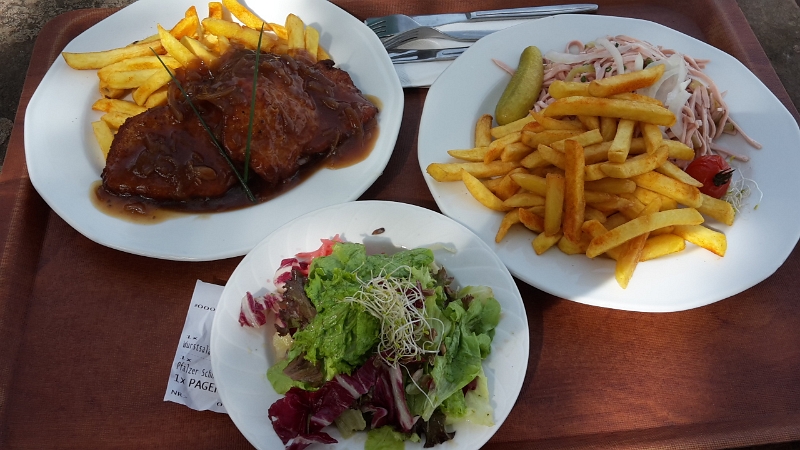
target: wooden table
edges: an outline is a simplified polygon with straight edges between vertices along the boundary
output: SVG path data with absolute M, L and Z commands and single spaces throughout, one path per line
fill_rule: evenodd
M 76 35 L 111 13 L 107 10 L 80 10 L 61 15 L 43 29 L 36 43 L 0 182 L 0 448 L 246 448 L 250 446 L 227 416 L 162 401 L 170 366 L 196 279 L 223 284 L 241 258 L 195 263 L 148 259 L 105 248 L 83 237 L 50 210 L 31 185 L 26 172 L 23 135 L 25 109 L 39 81 L 62 48 Z M 530 356 L 525 384 L 510 417 L 485 448 L 725 448 L 800 440 L 800 307 L 795 300 L 800 289 L 800 255 L 796 250 L 772 277 L 743 293 L 702 308 L 670 314 L 644 314 L 591 307 L 555 297 L 519 282 L 530 324 Z M 659 22 L 707 42 L 737 57 L 751 69 L 798 118 L 796 111 L 735 1 L 601 1 L 600 14 L 636 17 Z M 416 161 L 416 141 L 426 89 L 407 89 L 401 134 L 387 169 L 361 199 L 395 200 L 437 210 Z M 428 13 L 530 5 L 539 1 L 405 1 L 335 0 L 358 19 L 392 13 Z

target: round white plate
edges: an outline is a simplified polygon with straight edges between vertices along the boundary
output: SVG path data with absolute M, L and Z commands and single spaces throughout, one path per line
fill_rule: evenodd
M 515 67 L 525 46 L 536 45 L 544 52 L 551 50 L 563 51 L 567 43 L 575 39 L 588 42 L 602 36 L 623 34 L 687 54 L 697 59 L 710 59 L 706 72 L 726 94 L 731 116 L 752 138 L 764 145 L 762 150 L 753 149 L 739 136 L 725 136 L 715 141 L 734 151 L 751 157 L 751 162 L 738 165 L 740 173 L 757 182 L 763 194 L 763 200 L 755 192 L 731 228 L 712 221 L 707 224 L 724 232 L 728 239 L 727 255 L 723 258 L 689 244 L 684 252 L 639 265 L 627 289 L 620 288 L 614 278 L 614 261 L 599 259 L 591 260 L 581 255 L 567 256 L 555 249 L 537 257 L 531 247 L 533 234 L 517 227 L 499 245 L 493 242 L 503 214 L 487 210 L 472 198 L 462 183 L 438 183 L 425 173 L 425 179 L 441 211 L 467 226 L 493 248 L 514 275 L 535 287 L 552 294 L 586 304 L 625 310 L 656 312 L 677 311 L 702 306 L 734 295 L 766 279 L 784 262 L 800 237 L 800 215 L 796 206 L 800 183 L 795 171 L 800 165 L 800 131 L 793 117 L 780 102 L 749 70 L 733 57 L 700 41 L 658 24 L 642 20 L 590 15 L 566 15 L 539 19 L 498 32 L 480 40 L 454 62 L 437 80 L 428 93 L 421 120 L 418 148 L 419 162 L 423 172 L 430 163 L 452 161 L 446 150 L 472 147 L 475 121 L 483 114 L 491 114 L 510 77 L 492 62 L 493 58 Z
M 50 68 L 30 101 L 25 118 L 25 148 L 30 179 L 41 196 L 58 215 L 83 235 L 103 245 L 130 253 L 171 260 L 213 260 L 245 254 L 270 232 L 289 220 L 322 207 L 356 199 L 381 175 L 392 153 L 401 122 L 404 102 L 403 92 L 391 63 L 378 38 L 361 22 L 332 3 L 322 0 L 297 0 L 289 2 L 250 0 L 248 5 L 265 20 L 282 24 L 289 13 L 297 14 L 302 20 L 320 31 L 320 42 L 330 52 L 338 67 L 349 72 L 354 82 L 365 94 L 377 97 L 382 106 L 378 119 L 380 134 L 368 159 L 349 167 L 336 170 L 320 170 L 290 191 L 266 203 L 226 213 L 189 214 L 154 224 L 133 223 L 107 215 L 96 208 L 90 198 L 92 184 L 99 180 L 104 160 L 93 135 L 90 123 L 99 119 L 101 113 L 91 110 L 91 104 L 99 98 L 97 74 L 94 70 L 79 71 L 69 68 L 60 56 Z M 170 27 L 183 17 L 187 8 L 196 4 L 201 19 L 207 16 L 207 3 L 184 0 L 140 0 L 105 19 L 73 40 L 65 50 L 73 52 L 98 51 L 122 46 L 156 33 L 156 23 Z
M 408 248 L 428 247 L 433 249 L 437 262 L 444 266 L 459 286 L 474 285 L 490 285 L 502 308 L 502 314 L 492 346 L 492 352 L 483 365 L 488 379 L 495 424 L 489 427 L 465 423 L 457 426 L 454 441 L 445 447 L 464 449 L 477 449 L 493 435 L 507 417 L 517 398 L 525 376 L 529 354 L 529 333 L 525 309 L 515 282 L 501 261 L 484 242 L 467 229 L 449 218 L 429 210 L 407 204 L 375 201 L 359 201 L 321 209 L 294 220 L 275 231 L 248 253 L 234 272 L 225 287 L 213 323 L 211 337 L 212 367 L 222 401 L 231 418 L 246 438 L 256 447 L 262 449 L 278 449 L 283 447 L 268 418 L 268 409 L 280 396 L 272 388 L 265 375 L 267 370 L 275 361 L 269 338 L 274 330 L 243 328 L 238 323 L 241 300 L 248 291 L 258 296 L 274 289 L 271 278 L 283 258 L 319 248 L 321 238 L 331 238 L 338 233 L 346 241 L 363 243 L 373 252 L 397 247 Z M 338 440 L 337 449 L 364 449 L 365 432 L 343 440 L 334 426 L 324 429 Z M 384 227 L 384 234 L 373 236 L 372 231 Z M 423 447 L 409 442 L 406 449 Z

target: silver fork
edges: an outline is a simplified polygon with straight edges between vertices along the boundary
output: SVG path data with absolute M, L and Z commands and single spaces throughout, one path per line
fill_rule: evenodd
M 383 39 L 408 30 L 421 26 L 417 21 L 406 15 L 400 14 L 395 14 L 378 18 L 373 22 L 367 23 L 368 27 L 377 34 L 379 38 Z
M 392 49 L 414 40 L 434 38 L 435 39 L 448 39 L 461 42 L 474 42 L 483 37 L 494 32 L 496 30 L 471 30 L 444 32 L 432 27 L 420 26 L 395 35 L 383 40 L 383 44 L 386 49 Z
M 483 11 L 477 11 L 465 13 L 451 13 L 417 16 L 409 16 L 401 14 L 396 14 L 380 17 L 367 18 L 364 23 L 377 34 L 379 38 L 383 39 L 419 26 L 436 26 L 458 22 L 473 22 L 489 20 L 498 20 L 532 18 L 568 13 L 586 13 L 595 12 L 599 7 L 595 4 L 572 4 L 570 5 L 562 5 L 540 6 Z

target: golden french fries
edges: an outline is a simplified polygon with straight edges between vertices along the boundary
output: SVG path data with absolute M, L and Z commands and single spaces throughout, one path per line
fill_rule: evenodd
M 448 150 L 447 153 L 454 158 L 466 161 L 475 162 L 480 162 L 484 161 L 484 158 L 489 149 L 485 147 L 478 147 L 470 149 L 458 149 Z
M 733 223 L 735 215 L 735 211 L 732 205 L 726 201 L 714 198 L 701 193 L 702 202 L 698 209 L 701 213 L 717 220 L 730 227 Z
M 504 147 L 500 155 L 501 161 L 510 162 L 520 161 L 534 151 L 532 148 L 521 142 L 515 142 Z
M 101 82 L 106 79 L 111 75 L 115 73 L 141 70 L 148 69 L 158 69 L 163 70 L 162 63 L 173 70 L 181 66 L 173 57 L 164 55 L 159 57 L 149 54 L 150 55 L 130 58 L 102 67 L 98 70 L 97 74 Z
M 188 67 L 200 58 L 195 55 L 176 38 L 162 27 L 159 24 L 157 27 L 159 36 L 162 44 L 168 54 L 174 58 L 182 67 Z
M 558 117 L 578 115 L 605 116 L 621 119 L 626 119 L 663 126 L 670 126 L 674 125 L 676 118 L 674 114 L 664 107 L 649 103 L 625 100 L 593 97 L 574 96 L 557 99 L 544 110 L 544 114 L 549 117 Z
M 557 99 L 575 96 L 589 96 L 589 84 L 580 82 L 572 82 L 559 80 L 555 80 L 551 84 L 548 89 L 550 96 Z
M 167 86 L 163 86 L 152 93 L 148 96 L 143 106 L 149 109 L 158 106 L 166 105 L 167 103 L 169 92 Z
M 594 80 L 589 83 L 588 90 L 589 95 L 596 97 L 608 97 L 612 95 L 631 92 L 641 88 L 647 87 L 653 84 L 663 75 L 665 68 L 663 64 L 641 70 L 604 78 L 599 80 Z
M 515 208 L 507 212 L 502 221 L 495 238 L 495 242 L 497 243 L 501 242 L 511 227 L 515 224 L 520 223 L 519 210 Z
M 546 191 L 546 181 L 543 177 L 531 174 L 519 173 L 511 175 L 512 179 L 521 187 L 533 193 L 544 196 Z
M 131 116 L 117 111 L 113 111 L 105 114 L 101 116 L 101 120 L 105 122 L 112 130 L 116 130 Z
M 100 146 L 102 152 L 104 156 L 107 156 L 112 144 L 114 134 L 108 124 L 104 121 L 100 120 L 91 123 L 94 135 Z
M 687 185 L 694 186 L 699 188 L 703 186 L 703 184 L 688 174 L 675 164 L 669 161 L 666 161 L 654 170 L 660 173 L 666 175 L 682 182 Z
M 581 131 L 575 130 L 547 130 L 540 132 L 534 132 L 523 130 L 521 133 L 520 141 L 533 148 L 536 148 L 540 145 L 550 145 L 555 142 L 574 137 L 581 133 Z
M 638 175 L 653 171 L 666 162 L 668 157 L 668 151 L 667 147 L 659 147 L 659 149 L 652 153 L 646 153 L 629 158 L 624 163 L 616 163 L 608 162 L 601 165 L 600 168 L 607 176 L 615 178 L 623 178 L 628 179 Z
M 536 234 L 530 245 L 538 256 L 555 247 L 565 254 L 595 258 L 602 255 L 616 261 L 614 275 L 621 288 L 627 287 L 639 263 L 683 251 L 689 242 L 723 257 L 727 246 L 725 235 L 702 224 L 707 217 L 728 225 L 733 225 L 735 211 L 730 203 L 699 193 L 701 184 L 681 169 L 679 160 L 690 161 L 696 156 L 693 149 L 666 136 L 662 128 L 674 123 L 676 117 L 657 100 L 631 91 L 654 83 L 663 73 L 663 67 L 609 77 L 592 83 L 553 81 L 548 92 L 555 100 L 546 107 L 510 124 L 492 127 L 492 117 L 484 114 L 475 122 L 474 148 L 448 150 L 448 154 L 461 162 L 433 163 L 427 167 L 428 174 L 438 182 L 463 181 L 474 198 L 489 209 L 504 213 L 494 239 L 499 244 L 516 225 Z
M 638 217 L 623 224 L 603 235 L 594 238 L 586 252 L 587 257 L 593 258 L 612 248 L 616 247 L 636 236 L 664 227 L 674 225 L 700 225 L 704 220 L 701 214 L 695 208 L 683 208 L 673 210 L 661 211 Z
M 626 160 L 630 151 L 634 128 L 636 123 L 635 121 L 627 119 L 621 119 L 618 124 L 614 138 L 608 152 L 608 160 L 612 163 L 624 163 Z
M 674 234 L 668 234 L 652 235 L 650 236 L 645 243 L 640 256 L 640 261 L 646 261 L 682 251 L 685 249 L 686 241 L 682 238 Z
M 483 147 L 487 147 L 492 141 L 492 123 L 493 119 L 491 115 L 487 114 L 483 114 L 477 121 L 475 127 L 474 144 L 476 148 Z
M 617 262 L 615 266 L 615 277 L 618 283 L 623 289 L 626 288 L 640 260 L 641 254 L 651 232 L 645 232 L 634 237 L 621 246 L 621 253 L 616 257 Z M 660 198 L 655 198 L 652 202 L 644 207 L 640 214 L 640 217 L 647 217 L 660 210 Z M 602 236 L 593 236 L 593 240 L 595 238 L 602 239 Z
M 672 232 L 676 235 L 698 246 L 706 249 L 720 256 L 724 256 L 727 248 L 727 240 L 724 234 L 701 225 L 676 225 Z
M 304 49 L 312 60 L 330 59 L 330 55 L 319 44 L 319 31 L 304 24 L 300 18 L 290 13 L 286 20 L 287 26 L 265 22 L 236 0 L 225 0 L 208 2 L 208 17 L 200 20 L 195 6 L 189 7 L 182 18 L 170 29 L 156 23 L 158 33 L 123 47 L 97 52 L 62 52 L 65 62 L 74 69 L 97 69 L 101 98 L 91 108 L 106 114 L 91 126 L 102 151 L 106 154 L 116 131 L 128 117 L 167 103 L 167 87 L 177 69 L 201 63 L 212 67 L 231 46 L 231 42 L 256 50 L 260 41 L 262 51 L 287 54 L 290 50 L 296 52 Z M 487 137 L 491 126 L 491 116 L 487 126 Z M 292 42 L 288 42 L 289 33 L 288 29 L 292 31 Z M 232 21 L 231 15 L 241 23 Z
M 219 57 L 213 54 L 209 48 L 199 41 L 188 36 L 184 36 L 180 41 L 189 51 L 205 63 L 207 66 L 214 66 Z
M 499 158 L 503 150 L 506 146 L 520 141 L 521 136 L 521 132 L 515 132 L 506 135 L 494 141 L 488 146 L 488 150 L 484 158 L 484 162 L 487 164 Z
M 560 169 L 564 169 L 566 162 L 564 153 L 556 150 L 549 146 L 542 144 L 540 144 L 537 149 L 537 151 L 544 161 Z
M 208 17 L 212 18 L 221 19 L 223 18 L 223 6 L 221 2 L 211 1 L 208 5 L 209 12 L 208 13 Z
M 569 138 L 566 138 L 552 143 L 551 147 L 563 153 L 564 151 L 566 139 L 569 139 L 584 147 L 589 146 L 603 142 L 603 137 L 599 129 L 591 129 Z
M 75 69 L 83 70 L 92 69 L 100 69 L 111 64 L 130 58 L 144 56 L 152 56 L 154 51 L 163 55 L 164 50 L 160 42 L 146 42 L 116 49 L 98 52 L 79 53 L 63 52 L 62 55 L 69 66 Z
M 163 70 L 155 73 L 142 84 L 133 91 L 132 98 L 136 104 L 140 106 L 145 105 L 151 95 L 163 87 L 164 87 L 172 80 L 173 73 Z
M 692 208 L 697 208 L 701 206 L 703 201 L 700 191 L 697 187 L 688 185 L 679 181 L 657 172 L 652 171 L 630 177 L 637 185 L 642 187 L 664 195 L 675 200 L 679 203 Z
M 545 233 L 540 233 L 532 240 L 532 246 L 534 250 L 537 255 L 541 255 L 554 245 L 560 241 L 562 237 L 561 233 L 549 236 Z
M 241 21 L 245 26 L 254 30 L 262 30 L 262 26 L 265 31 L 272 31 L 280 38 L 285 40 L 289 37 L 286 28 L 278 24 L 270 23 L 265 22 L 236 0 L 223 0 L 222 2 L 224 7 L 228 9 L 232 15 Z
M 465 170 L 461 171 L 462 180 L 470 193 L 472 194 L 475 199 L 488 208 L 498 211 L 507 211 L 509 208 L 503 205 L 503 201 L 493 193 L 474 176 Z
M 100 111 L 108 113 L 113 112 L 118 112 L 133 116 L 145 111 L 147 109 L 128 101 L 116 99 L 98 99 L 92 106 L 92 110 Z
M 634 193 L 637 187 L 635 183 L 632 180 L 620 178 L 605 178 L 600 180 L 587 181 L 583 184 L 585 189 L 591 191 L 604 192 L 612 194 L 617 194 Z
M 519 208 L 518 213 L 521 223 L 528 229 L 537 233 L 544 234 L 545 224 L 543 216 L 545 212 L 543 209 L 541 211 L 535 212 L 535 206 L 530 208 Z M 558 234 L 559 238 L 561 235 L 559 232 Z
M 531 111 L 530 116 L 534 119 L 536 123 L 540 124 L 544 130 L 566 130 L 583 131 L 583 125 L 578 121 L 564 120 L 547 117 L 540 113 Z
M 583 147 L 577 142 L 571 139 L 566 141 L 565 148 L 565 178 L 564 176 L 565 183 L 563 229 L 564 237 L 568 239 L 574 243 L 578 243 L 581 239 L 581 227 L 584 221 L 586 202 L 584 192 L 584 168 L 585 164 Z
M 487 114 L 480 118 L 476 126 L 483 126 L 481 122 L 485 122 L 490 128 L 490 135 L 488 136 L 488 140 L 484 141 L 482 136 L 482 142 L 485 142 L 487 146 L 491 141 L 492 138 L 498 139 L 510 133 L 515 132 L 522 131 L 525 126 L 530 122 L 534 122 L 534 118 L 530 115 L 527 116 L 505 125 L 499 125 L 492 128 L 493 118 L 491 115 Z M 478 142 L 477 129 L 476 132 L 476 146 L 478 146 Z
M 561 232 L 565 190 L 564 177 L 558 174 L 552 173 L 546 176 L 545 214 L 544 217 L 544 233 L 551 236 Z
M 544 205 L 545 198 L 541 195 L 527 191 L 518 192 L 505 199 L 503 202 L 504 206 L 518 208 L 527 208 Z
M 455 163 L 436 163 L 430 164 L 427 168 L 427 173 L 433 177 L 436 181 L 458 181 L 462 179 L 461 170 L 465 171 L 477 178 L 487 178 L 504 175 L 513 169 L 521 166 L 517 163 L 497 161 L 493 161 L 492 163 L 486 164 L 479 162 Z

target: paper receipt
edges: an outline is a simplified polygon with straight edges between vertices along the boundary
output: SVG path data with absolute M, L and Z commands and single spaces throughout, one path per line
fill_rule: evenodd
M 206 410 L 222 413 L 227 413 L 218 394 L 211 365 L 210 341 L 212 323 L 217 306 L 224 287 L 197 280 L 196 284 L 171 370 L 164 400 L 182 404 L 199 411 Z

